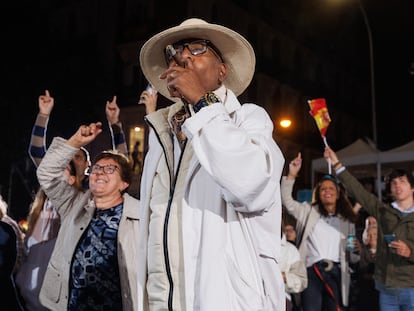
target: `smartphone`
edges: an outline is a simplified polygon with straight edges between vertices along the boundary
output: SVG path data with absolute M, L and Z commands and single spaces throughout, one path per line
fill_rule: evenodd
M 157 92 L 151 84 L 152 83 L 148 83 L 147 88 L 146 86 L 146 91 L 147 91 L 151 94 L 157 93 Z
M 384 234 L 385 239 L 387 243 L 388 244 L 395 240 L 396 240 L 396 235 L 394 234 Z
M 347 237 L 347 249 L 351 252 L 352 252 L 355 250 L 354 241 L 355 237 L 356 239 L 355 234 L 349 234 Z
M 167 45 L 166 50 L 169 56 L 174 59 L 177 64 L 182 67 L 185 67 L 185 65 L 182 61 L 181 59 L 172 45 Z

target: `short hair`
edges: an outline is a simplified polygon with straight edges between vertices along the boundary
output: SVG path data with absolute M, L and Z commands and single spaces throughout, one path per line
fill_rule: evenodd
M 120 165 L 120 173 L 121 179 L 129 184 L 131 184 L 132 178 L 132 170 L 128 157 L 127 157 L 122 153 L 116 150 L 105 150 L 98 154 L 94 159 L 94 164 L 98 162 L 99 160 L 104 159 L 113 159 L 116 163 Z
M 395 169 L 386 177 L 385 181 L 386 185 L 385 189 L 387 193 L 391 194 L 391 182 L 395 179 L 401 177 L 406 176 L 411 186 L 411 188 L 414 188 L 414 176 L 408 170 L 402 169 Z

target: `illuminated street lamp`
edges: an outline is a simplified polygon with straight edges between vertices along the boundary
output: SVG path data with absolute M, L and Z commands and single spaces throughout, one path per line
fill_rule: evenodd
M 365 26 L 366 26 L 368 37 L 369 46 L 370 68 L 370 74 L 371 96 L 372 119 L 373 142 L 377 148 L 377 134 L 376 111 L 376 105 L 375 86 L 374 63 L 373 44 L 372 33 L 369 21 L 365 10 L 362 4 L 361 0 L 357 0 L 359 8 L 362 14 Z
M 371 28 L 367 14 L 361 0 L 355 0 L 362 15 L 364 24 L 366 28 L 368 38 L 369 50 L 370 74 L 370 86 L 371 98 L 372 120 L 372 140 L 377 148 L 377 133 L 376 102 L 375 81 L 374 58 L 373 45 L 373 41 Z M 342 0 L 340 1 L 346 1 Z
M 372 120 L 372 139 L 376 149 L 378 144 L 377 137 L 377 128 L 376 107 L 375 84 L 374 64 L 373 41 L 371 27 L 364 7 L 362 4 L 361 0 L 356 0 L 357 3 L 362 15 L 365 27 L 366 27 L 368 39 L 369 49 L 370 73 L 370 80 L 371 98 Z M 377 161 L 377 193 L 379 198 L 381 199 L 381 165 L 378 159 Z
M 376 110 L 376 106 L 375 87 L 374 64 L 373 44 L 372 33 L 369 21 L 365 10 L 362 4 L 361 0 L 357 0 L 359 8 L 362 14 L 365 26 L 367 30 L 369 47 L 370 67 L 370 71 L 371 97 L 372 119 L 373 143 L 377 149 L 378 144 L 377 139 L 377 133 Z M 378 158 L 377 159 L 377 166 L 376 164 L 377 172 L 377 180 L 376 184 L 377 188 L 377 194 L 379 199 L 382 200 L 381 176 L 381 164 Z M 377 153 L 377 157 L 379 156 Z
M 282 128 L 289 128 L 291 126 L 292 122 L 290 119 L 284 118 L 279 122 L 279 123 Z

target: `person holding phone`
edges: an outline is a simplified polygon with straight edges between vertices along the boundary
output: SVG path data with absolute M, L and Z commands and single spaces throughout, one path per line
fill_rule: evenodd
M 408 171 L 401 169 L 395 169 L 387 176 L 387 192 L 390 192 L 393 200 L 389 204 L 382 201 L 373 194 L 367 191 L 363 186 L 346 168 L 340 161 L 337 155 L 331 148 L 327 147 L 324 152 L 324 156 L 328 163 L 332 164 L 338 178 L 343 183 L 349 194 L 362 204 L 368 213 L 377 219 L 378 231 L 375 272 L 375 285 L 380 294 L 380 307 L 382 311 L 395 310 L 414 310 L 414 236 L 413 232 L 414 224 L 414 176 Z M 386 240 L 387 235 L 396 235 L 396 240 Z
M 157 90 L 149 83 L 144 91 L 140 94 L 140 98 L 139 99 L 138 104 L 141 104 L 145 105 L 146 113 L 147 114 L 154 112 L 157 108 L 157 104 L 158 94 Z

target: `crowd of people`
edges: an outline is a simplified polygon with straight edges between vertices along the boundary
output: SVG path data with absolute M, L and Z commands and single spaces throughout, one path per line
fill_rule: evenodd
M 273 123 L 264 108 L 252 103 L 241 103 L 238 98 L 250 84 L 255 71 L 255 53 L 249 42 L 234 30 L 196 18 L 190 18 L 151 37 L 142 47 L 139 58 L 143 74 L 151 86 L 141 93 L 138 103 L 145 105 L 149 134 L 144 163 L 138 163 L 139 144 L 135 144 L 130 161 L 115 95 L 105 106 L 106 118 L 111 131 L 110 149 L 99 138 L 104 128 L 101 120 L 82 125 L 68 138 L 54 137 L 50 146 L 46 146 L 47 126 L 55 101 L 47 89 L 39 98 L 39 110 L 31 135 L 29 154 L 37 170 L 39 188 L 28 213 L 28 226 L 24 231 L 7 213 L 7 203 L 0 197 L 0 245 L 1 291 L 10 310 L 251 310 L 300 311 L 414 310 L 414 234 L 414 176 L 409 172 L 397 168 L 388 176 L 387 189 L 393 200 L 386 203 L 364 187 L 346 168 L 331 148 L 325 147 L 324 156 L 334 173 L 322 176 L 314 187 L 312 200 L 300 202 L 295 197 L 295 183 L 302 165 L 301 153 L 285 164 L 285 157 L 273 138 Z M 141 176 L 139 201 L 127 193 L 137 166 Z M 158 93 L 174 102 L 166 108 L 157 109 Z M 362 218 L 365 228 L 357 228 Z

